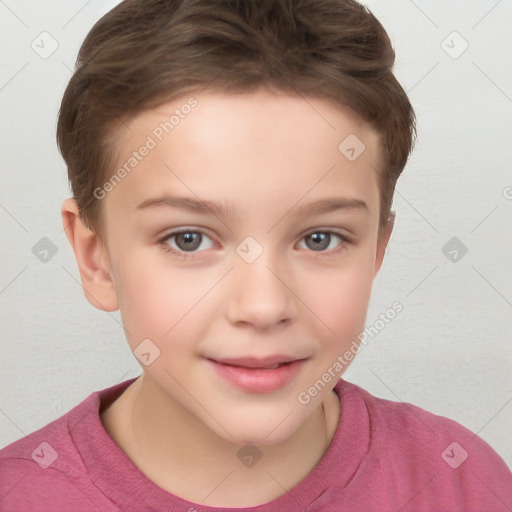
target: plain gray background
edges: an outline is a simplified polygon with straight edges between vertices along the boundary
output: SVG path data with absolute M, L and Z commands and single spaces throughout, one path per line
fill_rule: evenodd
M 394 205 L 398 218 L 383 267 L 375 285 L 366 324 L 370 326 L 397 300 L 404 309 L 366 345 L 344 377 L 377 396 L 410 403 L 453 419 L 480 435 L 512 466 L 512 321 L 512 132 L 512 31 L 512 3 L 508 0 L 450 0 L 373 0 L 365 2 L 388 30 L 397 52 L 396 74 L 410 96 L 418 118 L 418 140 L 414 154 L 398 184 Z M 1 0 L 0 5 L 0 44 L 4 50 L 0 74 L 1 141 L 0 158 L 2 185 L 0 192 L 1 250 L 0 298 L 1 302 L 0 447 L 55 420 L 93 392 L 140 374 L 142 370 L 125 341 L 118 312 L 111 314 L 94 309 L 83 297 L 76 263 L 60 223 L 60 204 L 69 194 L 65 166 L 55 145 L 56 115 L 81 42 L 96 20 L 119 2 L 111 0 L 53 1 Z M 41 256 L 42 238 L 50 240 L 55 252 Z

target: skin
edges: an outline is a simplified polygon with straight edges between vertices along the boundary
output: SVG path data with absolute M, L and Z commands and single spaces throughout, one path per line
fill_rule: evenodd
M 335 378 L 305 406 L 298 401 L 298 394 L 309 389 L 350 345 L 364 327 L 373 280 L 380 269 L 393 223 L 378 237 L 379 195 L 376 171 L 380 159 L 378 134 L 348 110 L 320 98 L 303 98 L 261 88 L 256 92 L 233 95 L 217 91 L 194 92 L 198 105 L 102 200 L 104 232 L 99 238 L 82 223 L 74 199 L 65 200 L 62 209 L 63 224 L 77 259 L 86 298 L 95 306 L 108 312 L 120 309 L 127 340 L 132 351 L 148 338 L 161 353 L 148 367 L 140 363 L 144 373 L 114 403 L 100 413 L 106 431 L 147 477 L 164 489 L 190 501 L 211 506 L 248 507 L 271 501 L 303 480 L 319 462 L 333 438 L 340 418 L 340 403 L 333 390 Z M 205 357 L 267 356 L 276 353 L 307 359 L 297 377 L 282 389 L 269 393 L 250 393 L 237 389 L 214 373 Z M 138 115 L 112 135 L 120 167 L 151 133 L 190 97 L 191 93 Z M 144 201 L 167 194 L 231 203 L 233 218 L 191 212 L 166 206 L 137 209 Z M 318 200 L 332 197 L 364 200 L 368 208 L 348 208 L 327 213 L 299 216 L 298 208 Z M 172 231 L 184 227 L 205 232 L 191 257 L 184 259 L 177 252 L 188 253 L 181 237 L 158 241 Z M 367 147 L 352 163 L 337 148 L 349 134 L 355 134 Z M 253 263 L 246 263 L 235 250 L 248 235 L 254 238 L 264 251 Z M 246 442 L 257 446 L 263 458 L 252 468 L 244 467 L 236 453 Z M 318 233 L 332 232 L 330 241 L 318 248 Z

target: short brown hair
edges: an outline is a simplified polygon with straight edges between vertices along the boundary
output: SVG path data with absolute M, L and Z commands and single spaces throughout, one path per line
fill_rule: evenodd
M 367 8 L 353 0 L 125 0 L 100 19 L 89 32 L 80 49 L 74 73 L 65 91 L 58 118 L 57 143 L 67 165 L 70 184 L 84 222 L 100 236 L 102 229 L 101 202 L 93 193 L 112 172 L 113 150 L 108 142 L 115 123 L 158 105 L 194 88 L 208 86 L 228 92 L 250 92 L 261 86 L 272 86 L 285 92 L 328 99 L 349 108 L 381 134 L 381 159 L 379 173 L 380 205 L 380 229 L 384 227 L 389 216 L 396 182 L 408 159 L 416 134 L 414 111 L 405 92 L 393 74 L 395 54 L 385 29 Z

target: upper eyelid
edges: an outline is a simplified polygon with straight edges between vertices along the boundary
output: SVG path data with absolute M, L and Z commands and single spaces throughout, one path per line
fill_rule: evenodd
M 348 239 L 350 235 L 346 234 L 345 235 L 345 230 L 343 230 L 332 228 L 315 228 L 307 231 L 302 235 L 303 237 L 314 233 L 329 233 L 344 237 Z
M 181 228 L 175 229 L 158 238 L 158 241 L 165 242 L 174 237 L 180 234 L 185 233 L 198 233 L 207 237 L 215 244 L 217 243 L 214 238 L 209 235 L 208 232 L 201 228 L 183 227 L 185 228 Z M 300 240 L 314 233 L 326 233 L 333 234 L 339 237 L 344 242 L 351 242 L 352 240 L 350 236 L 337 230 L 333 228 L 312 228 L 301 235 Z M 197 253 L 203 251 L 195 251 L 188 253 L 191 254 Z
M 162 236 L 158 237 L 158 241 L 165 242 L 180 234 L 187 233 L 198 233 L 207 237 L 213 242 L 216 243 L 214 238 L 208 234 L 205 230 L 197 228 L 180 228 L 182 229 L 177 229 L 170 231 Z
M 171 237 L 183 233 L 198 233 L 211 237 L 208 233 L 208 231 L 203 228 L 189 227 L 183 227 L 174 229 L 161 236 L 160 238 L 164 238 Z M 314 228 L 310 229 L 303 234 L 302 237 L 309 235 L 309 234 L 321 232 L 322 233 L 333 233 L 342 236 L 346 236 L 348 239 L 349 235 L 346 235 L 342 232 L 334 228 L 329 228 L 327 227 L 323 228 L 319 228 Z

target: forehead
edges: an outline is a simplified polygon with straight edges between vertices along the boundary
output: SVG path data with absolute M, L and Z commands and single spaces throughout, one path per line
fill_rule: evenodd
M 186 94 L 138 115 L 115 133 L 114 141 L 117 157 L 112 174 L 124 167 L 123 177 L 108 194 L 109 207 L 135 208 L 142 202 L 171 192 L 203 199 L 219 199 L 230 209 L 257 203 L 276 203 L 282 207 L 301 206 L 301 198 L 310 199 L 334 192 L 347 196 L 362 197 L 369 203 L 378 201 L 377 176 L 379 153 L 379 135 L 350 111 L 323 99 L 261 90 L 252 93 L 232 94 L 219 91 L 211 91 Z

